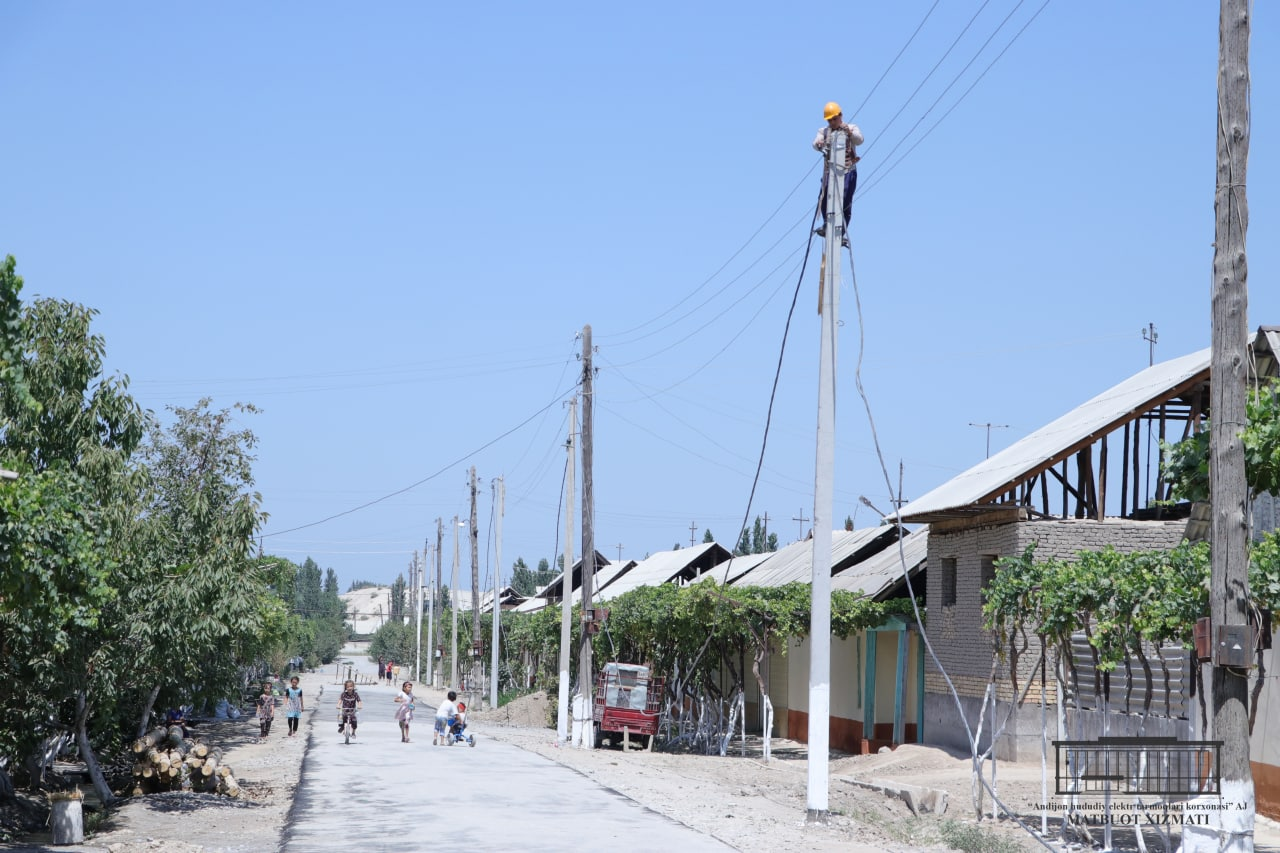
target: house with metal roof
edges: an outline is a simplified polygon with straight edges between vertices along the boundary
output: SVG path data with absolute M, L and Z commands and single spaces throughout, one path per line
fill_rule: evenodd
M 598 586 L 598 600 L 607 601 L 644 586 L 656 586 L 667 583 L 686 584 L 694 580 L 731 556 L 730 552 L 717 543 L 711 542 L 689 547 L 655 553 L 634 564 L 633 568 L 623 574 L 612 577 Z
M 546 586 L 514 608 L 515 612 L 530 612 L 540 610 L 551 604 L 561 603 L 565 576 L 564 570 L 549 582 Z M 618 565 L 611 564 L 600 552 L 596 550 L 594 564 L 593 589 L 599 589 L 602 582 L 606 582 L 635 566 L 634 562 Z M 573 564 L 569 573 L 569 586 L 571 595 L 576 594 L 581 589 L 583 573 L 583 560 L 581 558 Z
M 920 741 L 923 676 L 923 648 L 915 620 L 894 619 L 844 638 L 831 637 L 830 746 L 851 753 L 876 751 L 881 746 Z M 832 533 L 832 588 L 863 594 L 879 601 L 906 596 L 904 575 L 909 572 L 920 598 L 924 595 L 927 529 L 909 533 L 895 524 L 853 530 L 837 530 Z M 769 654 L 762 673 L 774 714 L 771 735 L 808 742 L 808 676 L 810 641 L 806 636 Z M 810 583 L 813 574 L 812 541 L 806 539 L 769 554 L 734 557 L 704 573 L 702 581 L 741 586 L 775 587 L 797 582 Z M 760 690 L 752 679 L 744 685 L 745 718 L 763 727 Z
M 1159 441 L 1176 442 L 1202 429 L 1209 410 L 1210 351 L 1206 349 L 1143 369 L 900 508 L 895 515 L 905 523 L 928 522 L 927 636 L 960 698 L 966 718 L 975 721 L 988 687 L 996 639 L 982 627 L 983 590 L 994 576 L 997 559 L 1019 555 L 1034 543 L 1038 558 L 1070 558 L 1081 551 L 1113 547 L 1120 551 L 1169 549 L 1182 541 L 1188 508 L 1169 506 L 1170 486 L 1161 476 Z M 941 670 L 931 658 L 925 668 L 924 741 L 968 750 L 968 734 Z M 1024 714 L 1014 713 L 994 752 L 999 759 L 1039 758 L 1040 708 Z M 1280 339 L 1273 327 L 1263 327 L 1254 338 L 1254 369 L 1263 375 L 1275 375 Z M 1034 637 L 1019 657 L 1017 684 L 1038 683 L 1040 647 Z M 1015 699 L 1007 661 L 998 662 L 994 687 L 1002 718 Z M 1145 735 L 1185 735 L 1186 719 L 1145 720 Z M 989 731 L 980 735 L 980 748 L 986 748 Z M 1028 695 L 1037 701 L 1041 691 L 1033 686 Z M 1132 734 L 1112 727 L 1112 735 Z

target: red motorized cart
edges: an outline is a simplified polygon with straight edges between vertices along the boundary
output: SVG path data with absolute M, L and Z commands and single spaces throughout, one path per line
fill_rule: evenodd
M 597 677 L 593 701 L 593 717 L 597 747 L 606 739 L 621 745 L 624 735 L 644 746 L 657 732 L 663 694 L 664 683 L 662 677 L 651 677 L 648 666 L 634 664 L 607 662 Z

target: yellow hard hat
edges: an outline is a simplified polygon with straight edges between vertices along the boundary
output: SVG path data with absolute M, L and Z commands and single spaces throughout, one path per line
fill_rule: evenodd
M 829 120 L 843 113 L 838 103 L 833 101 L 826 104 L 824 108 L 824 119 Z

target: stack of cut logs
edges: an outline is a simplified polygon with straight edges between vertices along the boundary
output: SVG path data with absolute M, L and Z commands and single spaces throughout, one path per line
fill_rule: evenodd
M 222 763 L 222 751 L 184 737 L 180 726 L 157 727 L 133 743 L 132 750 L 137 757 L 134 766 L 134 795 L 172 790 L 213 792 L 235 798 L 241 796 L 241 789 L 229 766 Z

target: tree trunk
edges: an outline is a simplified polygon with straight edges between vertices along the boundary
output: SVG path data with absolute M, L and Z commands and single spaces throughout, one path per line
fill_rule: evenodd
M 760 671 L 760 665 L 767 652 L 767 641 L 762 647 L 758 647 L 753 653 L 752 672 L 756 681 L 764 711 L 764 727 L 762 733 L 762 758 L 767 764 L 771 757 L 771 732 L 773 716 L 773 707 Z
M 153 687 L 144 704 L 140 715 L 138 729 L 137 737 L 141 738 L 146 735 L 150 723 L 150 719 L 155 702 L 161 689 L 159 683 Z
M 95 790 L 104 805 L 111 805 L 117 802 L 117 798 L 111 790 L 104 777 L 87 733 L 87 720 L 89 713 L 89 707 L 84 690 L 78 690 L 76 696 L 76 737 L 82 759 L 85 761 L 87 770 Z

